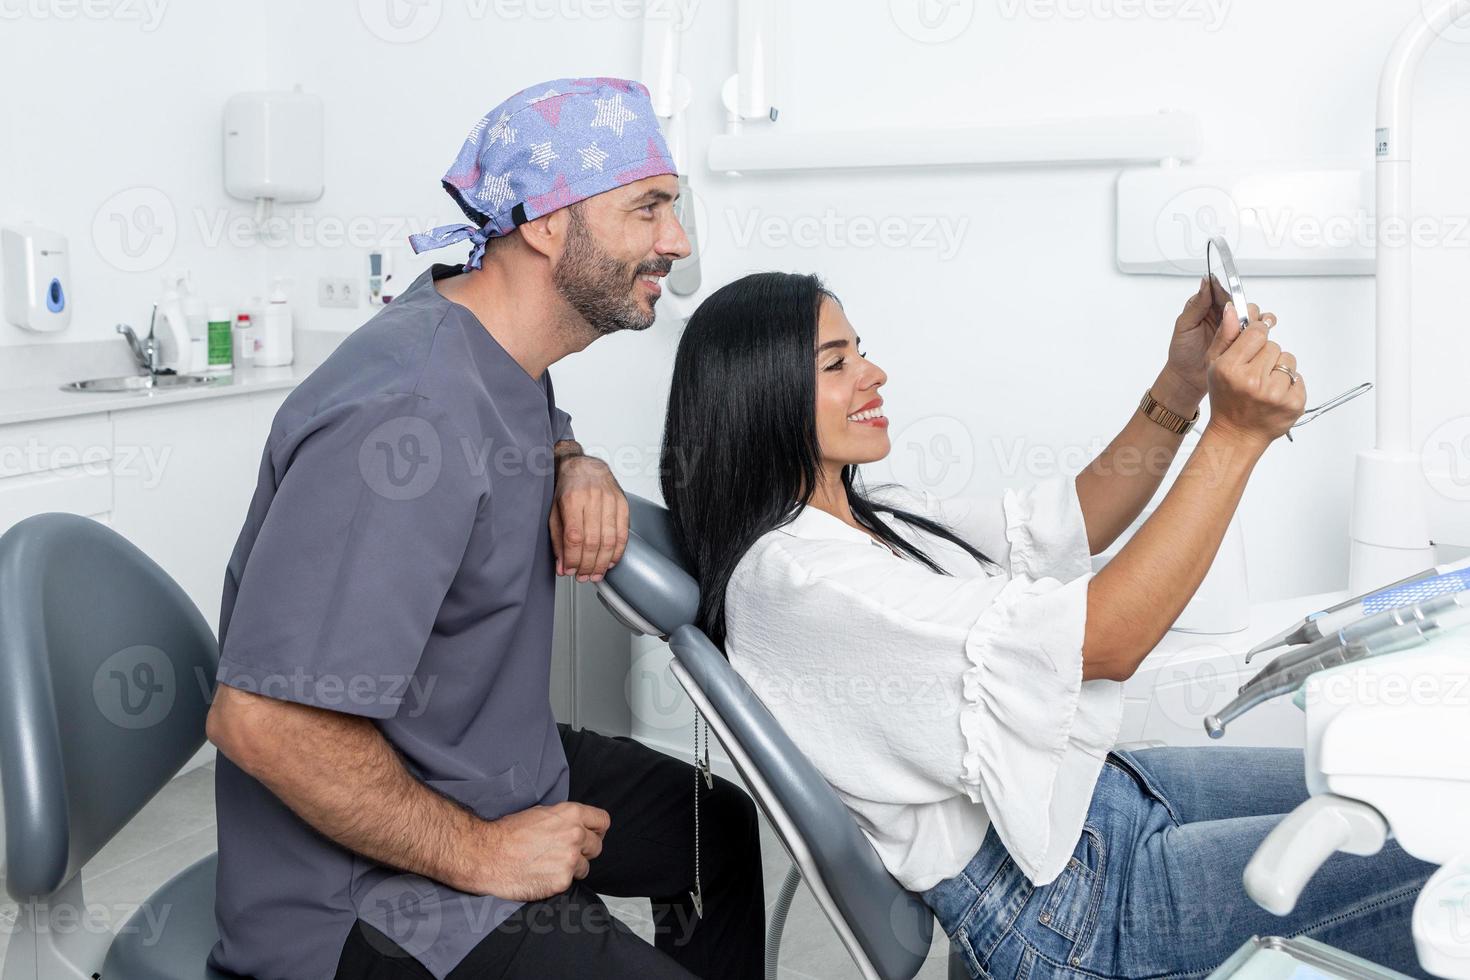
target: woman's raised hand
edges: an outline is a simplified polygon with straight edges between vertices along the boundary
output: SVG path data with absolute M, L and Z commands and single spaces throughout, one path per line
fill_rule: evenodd
M 1242 329 L 1232 303 L 1225 308 L 1223 319 L 1209 350 L 1207 376 L 1211 412 L 1209 424 L 1262 449 L 1287 432 L 1303 413 L 1307 399 L 1305 382 L 1296 371 L 1296 357 L 1268 338 L 1269 328 L 1277 322 L 1273 314 L 1252 315 L 1250 325 Z

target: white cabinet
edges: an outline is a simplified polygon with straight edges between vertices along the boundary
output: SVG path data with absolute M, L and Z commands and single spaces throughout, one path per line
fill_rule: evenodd
M 104 519 L 111 509 L 112 485 L 109 473 L 112 450 L 111 423 L 107 413 L 0 426 L 0 534 L 32 514 L 54 511 Z
M 272 417 L 288 392 L 269 392 L 113 413 L 113 527 L 151 557 L 183 587 L 212 627 L 217 629 L 224 572 L 249 506 Z

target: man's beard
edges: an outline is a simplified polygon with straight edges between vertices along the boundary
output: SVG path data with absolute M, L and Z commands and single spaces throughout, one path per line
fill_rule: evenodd
M 598 334 L 605 335 L 622 330 L 645 330 L 655 322 L 655 315 L 651 308 L 646 313 L 633 290 L 637 288 L 637 276 L 644 274 L 666 274 L 673 263 L 668 259 L 642 263 L 632 269 L 603 252 L 594 241 L 579 215 L 573 214 L 569 228 L 566 248 L 553 271 L 553 283 L 559 293 Z

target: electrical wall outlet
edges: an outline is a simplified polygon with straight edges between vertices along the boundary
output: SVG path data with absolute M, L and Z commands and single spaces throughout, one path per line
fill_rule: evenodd
M 351 277 L 321 277 L 318 282 L 318 305 L 322 307 L 343 308 L 356 308 L 359 303 L 359 287 Z

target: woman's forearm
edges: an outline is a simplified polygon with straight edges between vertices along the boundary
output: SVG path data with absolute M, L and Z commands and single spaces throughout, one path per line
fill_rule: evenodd
M 1135 410 L 1126 425 L 1101 454 L 1076 476 L 1076 490 L 1084 517 L 1090 552 L 1095 555 L 1106 549 L 1134 521 L 1154 495 L 1178 452 L 1184 436 L 1174 434 Z M 1165 407 L 1186 418 L 1194 416 L 1204 395 L 1192 391 L 1174 378 L 1166 367 L 1150 387 L 1153 397 Z
M 1083 652 L 1084 678 L 1127 679 L 1166 633 L 1200 585 L 1215 556 L 1252 470 L 1268 443 L 1233 434 L 1231 430 L 1212 425 L 1204 430 L 1199 445 L 1155 512 L 1111 561 L 1089 583 Z

